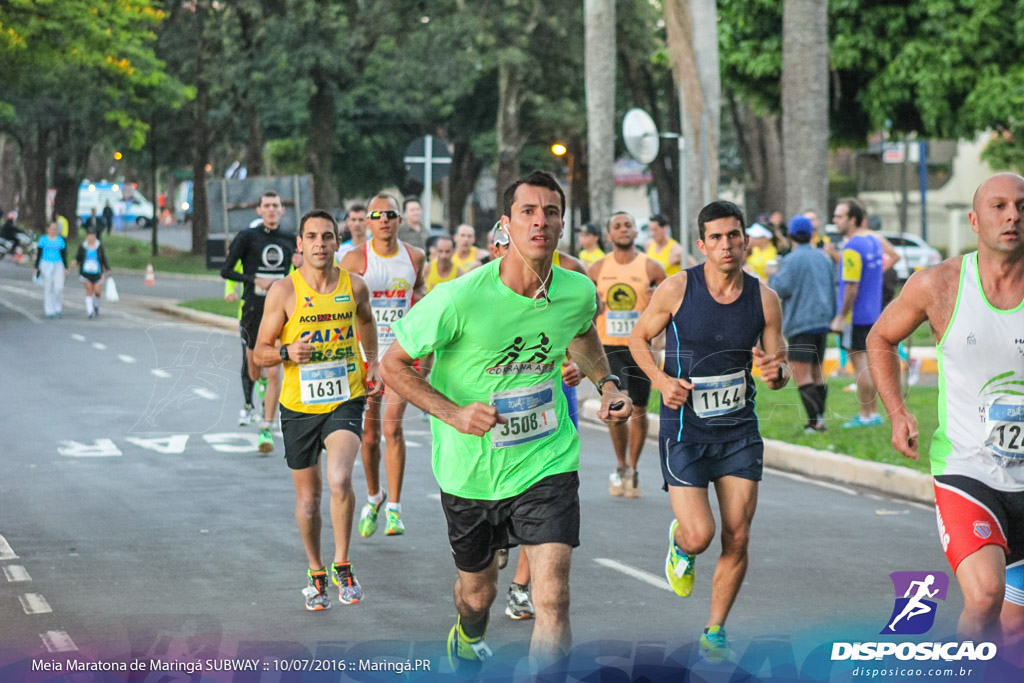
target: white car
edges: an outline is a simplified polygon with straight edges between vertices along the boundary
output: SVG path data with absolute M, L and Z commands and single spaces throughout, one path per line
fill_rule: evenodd
M 895 265 L 894 269 L 899 279 L 904 281 L 917 270 L 940 263 L 942 259 L 941 253 L 929 245 L 920 237 L 910 233 L 888 232 L 883 231 L 878 234 L 889 240 L 901 258 Z

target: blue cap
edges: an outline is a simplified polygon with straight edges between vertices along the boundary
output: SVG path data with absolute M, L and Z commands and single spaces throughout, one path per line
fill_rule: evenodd
M 788 232 L 792 235 L 800 235 L 809 236 L 813 234 L 814 228 L 810 219 L 802 215 L 795 215 L 790 221 L 788 225 Z

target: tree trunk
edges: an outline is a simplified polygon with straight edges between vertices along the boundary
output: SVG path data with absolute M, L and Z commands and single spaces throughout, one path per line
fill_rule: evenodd
M 453 144 L 452 161 L 448 178 L 448 201 L 446 205 L 446 215 L 445 219 L 446 227 L 450 232 L 463 221 L 465 205 L 472 192 L 483 166 L 483 162 L 475 156 L 470 141 L 457 141 Z
M 523 145 L 523 141 L 520 129 L 520 108 L 523 102 L 522 85 L 522 75 L 517 66 L 510 63 L 503 63 L 498 66 L 499 103 L 496 129 L 497 133 L 498 165 L 496 182 L 497 200 L 497 211 L 499 215 L 503 214 L 503 196 L 505 189 L 518 179 L 520 174 L 519 155 Z
M 49 159 L 49 140 L 51 131 L 41 124 L 37 124 L 30 139 L 34 137 L 35 148 L 31 154 L 22 154 L 26 172 L 26 195 L 19 217 L 19 222 L 22 226 L 40 233 L 45 231 L 46 221 L 47 168 Z
M 335 144 L 335 96 L 327 76 L 320 67 L 316 65 L 311 74 L 314 85 L 314 91 L 307 104 L 310 121 L 308 166 L 313 176 L 314 207 L 329 210 L 339 205 L 339 197 L 333 181 L 333 156 Z
M 694 253 L 693 241 L 697 234 L 696 217 L 701 207 L 717 195 L 720 85 L 718 77 L 717 32 L 715 4 L 713 0 L 665 0 L 664 11 L 669 57 L 680 100 L 681 128 L 685 143 L 685 151 L 679 165 L 686 178 L 687 215 L 685 219 L 689 228 L 690 244 L 684 246 L 688 253 Z
M 76 141 L 91 139 L 86 135 L 76 135 L 69 121 L 63 121 L 58 127 L 54 148 L 53 171 L 53 186 L 56 191 L 54 206 L 55 215 L 63 215 L 68 219 L 69 225 L 68 237 L 72 239 L 78 237 L 77 205 L 78 193 L 81 175 L 81 169 L 88 157 L 89 150 L 87 146 L 80 150 Z
M 615 101 L 615 5 L 614 0 L 584 0 L 585 22 L 585 83 L 587 114 L 587 153 L 588 184 L 590 199 L 590 216 L 603 225 L 611 215 L 614 189 Z
M 210 160 L 209 84 L 206 75 L 208 43 L 204 33 L 207 8 L 205 2 L 196 2 L 197 37 L 195 84 L 196 88 L 194 130 L 192 244 L 191 254 L 203 256 L 206 252 L 206 244 L 209 233 L 208 198 L 206 183 L 207 174 L 206 167 Z
M 828 200 L 828 167 L 829 119 L 827 5 L 819 0 L 785 0 L 783 24 L 782 129 L 785 189 L 784 212 L 788 216 L 810 209 L 824 216 Z
M 243 84 L 240 99 L 246 123 L 247 133 L 244 161 L 248 176 L 259 176 L 264 174 L 263 159 L 263 128 L 260 113 L 259 93 L 255 92 L 257 86 L 248 80 Z M 258 26 L 262 18 L 251 14 L 242 2 L 238 7 L 238 15 L 243 53 L 250 55 L 254 60 L 261 52 L 263 48 L 260 44 Z
M 745 212 L 748 223 L 753 222 L 758 213 L 782 207 L 785 200 L 780 141 L 777 117 L 770 115 L 763 117 L 754 114 L 748 105 L 738 103 L 729 97 L 730 110 L 737 136 L 745 174 Z
M 15 197 L 18 191 L 17 175 L 15 171 L 17 151 L 15 141 L 8 135 L 0 132 L 0 208 L 5 212 L 14 208 Z M 0 221 L 4 220 L 6 216 L 0 216 Z

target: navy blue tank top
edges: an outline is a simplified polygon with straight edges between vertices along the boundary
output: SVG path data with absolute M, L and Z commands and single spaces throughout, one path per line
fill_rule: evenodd
M 677 441 L 708 443 L 731 441 L 759 434 L 754 407 L 755 385 L 751 375 L 752 348 L 758 343 L 765 325 L 759 279 L 744 272 L 743 291 L 733 303 L 722 304 L 714 300 L 707 287 L 703 264 L 686 269 L 687 283 L 682 303 L 671 319 L 666 335 L 665 372 L 671 376 L 687 379 L 696 384 L 681 411 L 670 409 L 662 402 L 660 414 L 660 435 Z

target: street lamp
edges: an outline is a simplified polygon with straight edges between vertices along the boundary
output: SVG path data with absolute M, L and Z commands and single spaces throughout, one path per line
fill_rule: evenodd
M 566 157 L 568 168 L 568 177 L 569 191 L 568 193 L 570 209 L 569 214 L 569 249 L 571 254 L 576 254 L 575 226 L 574 215 L 575 205 L 572 200 L 573 196 L 574 178 L 574 155 L 571 153 L 566 145 L 560 142 L 556 142 L 551 145 L 551 152 L 558 157 Z

